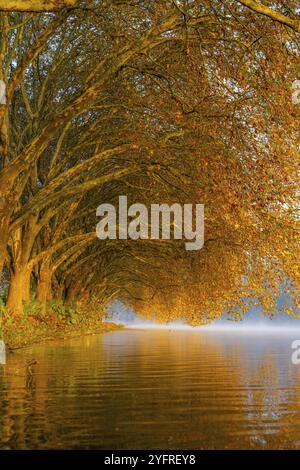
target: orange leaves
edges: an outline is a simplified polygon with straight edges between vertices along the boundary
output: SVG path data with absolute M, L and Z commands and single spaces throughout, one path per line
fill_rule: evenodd
M 27 318 L 28 323 L 29 323 L 34 326 L 39 326 L 41 322 L 40 318 L 39 318 L 36 316 L 32 316 L 28 315 Z
M 175 114 L 176 121 L 178 122 L 182 121 L 183 115 L 181 111 L 177 111 Z

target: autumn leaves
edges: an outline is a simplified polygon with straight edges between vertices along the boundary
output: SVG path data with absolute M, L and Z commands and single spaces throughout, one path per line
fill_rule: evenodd
M 5 295 L 9 312 L 20 312 L 33 295 L 45 313 L 47 303 L 54 297 L 63 302 L 87 302 L 95 292 L 103 304 L 118 297 L 146 315 L 156 314 L 160 319 L 183 317 L 193 323 L 210 321 L 227 310 L 234 312 L 246 310 L 244 298 L 260 298 L 266 311 L 272 310 L 279 287 L 289 279 L 292 297 L 296 302 L 297 280 L 297 194 L 298 176 L 297 167 L 299 130 L 295 124 L 296 110 L 292 107 L 289 84 L 294 81 L 297 69 L 297 32 L 233 1 L 225 2 L 191 2 L 185 15 L 172 3 L 161 1 L 132 5 L 103 2 L 93 11 L 64 9 L 57 13 L 44 14 L 1 13 L 2 38 L 0 54 L 2 79 L 8 89 L 6 105 L 1 108 L 0 231 L 0 259 L 4 282 L 9 291 Z M 148 208 L 154 203 L 205 204 L 206 242 L 198 253 L 186 252 L 181 241 L 129 240 L 97 240 L 95 210 L 102 202 L 117 206 L 119 195 L 127 195 L 129 204 L 139 202 Z M 243 275 L 247 283 L 241 286 Z

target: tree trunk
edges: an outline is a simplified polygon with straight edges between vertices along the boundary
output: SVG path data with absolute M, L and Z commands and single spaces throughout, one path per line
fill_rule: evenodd
M 0 278 L 1 280 L 1 276 L 6 257 L 7 252 L 6 251 L 7 247 L 7 243 L 9 235 L 9 225 L 10 217 L 4 217 L 0 211 Z
M 38 281 L 37 288 L 37 301 L 41 307 L 42 313 L 46 313 L 46 305 L 47 301 L 51 299 L 51 281 L 52 275 L 49 260 L 43 260 L 41 264 Z
M 5 260 L 6 254 L 6 245 L 5 241 L 1 238 L 0 243 L 0 279 L 2 279 L 2 274 Z
M 36 233 L 37 228 L 36 223 L 36 215 L 28 221 L 25 231 L 21 228 L 17 229 L 11 236 L 11 249 L 12 253 L 11 262 L 11 273 L 7 304 L 7 308 L 12 314 L 23 314 L 23 305 L 29 304 L 30 300 L 31 274 L 33 268 L 29 262 L 30 256 Z
M 30 297 L 30 271 L 24 269 L 16 269 L 14 273 L 12 273 L 10 280 L 7 303 L 7 308 L 9 312 L 15 315 L 21 315 L 23 312 L 23 303 L 29 303 Z
M 78 293 L 78 284 L 73 282 L 71 285 L 69 285 L 67 289 L 65 298 L 64 303 L 67 306 L 73 303 L 74 303 Z

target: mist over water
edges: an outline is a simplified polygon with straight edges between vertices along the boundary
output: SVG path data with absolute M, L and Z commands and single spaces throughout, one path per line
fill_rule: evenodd
M 125 328 L 133 329 L 169 330 L 194 331 L 211 331 L 230 332 L 232 333 L 237 332 L 241 333 L 254 332 L 260 333 L 261 332 L 285 332 L 296 331 L 299 329 L 300 334 L 300 323 L 292 322 L 274 322 L 266 320 L 262 320 L 258 322 L 252 321 L 246 321 L 236 322 L 225 320 L 217 321 L 207 325 L 196 326 L 192 326 L 182 322 L 172 322 L 163 324 L 147 321 L 137 318 L 135 322 L 124 323 Z
M 132 311 L 125 308 L 121 302 L 116 302 L 111 309 L 111 316 L 110 321 L 123 325 L 127 328 L 134 329 L 149 329 L 172 330 L 207 331 L 211 330 L 216 331 L 228 331 L 232 332 L 236 331 L 243 332 L 256 330 L 258 332 L 274 331 L 295 330 L 300 329 L 300 318 L 294 318 L 290 317 L 286 314 L 275 316 L 272 319 L 262 314 L 261 309 L 251 309 L 244 317 L 241 321 L 232 321 L 225 315 L 221 318 L 209 324 L 198 326 L 192 326 L 183 321 L 176 321 L 164 323 L 159 323 L 154 320 L 147 320 L 140 317 Z

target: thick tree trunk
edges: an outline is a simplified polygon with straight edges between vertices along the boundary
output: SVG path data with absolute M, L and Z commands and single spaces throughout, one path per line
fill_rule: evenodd
M 52 275 L 50 267 L 50 263 L 49 260 L 43 260 L 41 264 L 38 281 L 37 288 L 37 300 L 43 313 L 47 312 L 46 311 L 46 305 L 47 301 L 51 300 L 52 296 L 51 295 L 51 281 Z
M 7 250 L 7 245 L 9 234 L 9 225 L 10 217 L 8 217 L 4 215 L 0 212 L 0 279 L 2 273 L 7 253 L 6 248 Z
M 30 297 L 30 272 L 25 268 L 21 269 L 16 269 L 14 273 L 12 273 L 10 280 L 7 303 L 7 308 L 10 313 L 15 315 L 19 315 L 23 313 L 23 304 L 29 303 Z
M 79 286 L 78 287 L 78 283 L 72 282 L 67 288 L 64 304 L 67 306 L 75 302 L 77 298 Z
M 29 304 L 30 298 L 31 277 L 32 267 L 29 262 L 30 256 L 36 233 L 37 226 L 36 225 L 35 217 L 32 217 L 26 226 L 26 230 L 18 229 L 11 235 L 11 249 L 12 253 L 11 266 L 11 273 L 9 289 L 7 303 L 7 307 L 10 312 L 14 314 L 23 314 L 23 305 Z
M 5 240 L 0 239 L 0 279 L 2 278 L 2 274 L 5 260 L 6 254 L 6 245 Z

